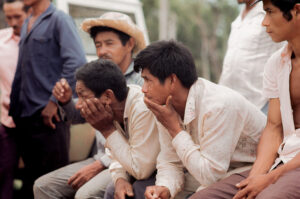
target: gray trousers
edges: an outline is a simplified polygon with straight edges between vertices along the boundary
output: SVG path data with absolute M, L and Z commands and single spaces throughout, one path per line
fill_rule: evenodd
M 66 184 L 70 177 L 74 175 L 78 170 L 94 162 L 96 160 L 93 158 L 89 158 L 89 159 L 68 165 L 59 169 L 42 176 L 35 181 L 34 186 L 34 199 L 57 199 L 66 198 L 85 199 L 89 198 L 98 199 L 103 199 L 106 187 L 111 181 L 111 176 L 108 169 L 104 170 L 90 180 L 77 190 L 74 190 L 70 185 Z
M 256 199 L 300 199 L 300 185 L 299 181 L 300 175 L 300 168 L 295 169 L 286 173 L 278 179 L 275 183 L 270 185 L 266 188 L 259 194 L 256 197 Z M 238 190 L 235 186 L 236 184 L 245 179 L 246 179 L 250 171 L 245 171 L 245 172 L 234 174 L 227 178 L 216 183 L 211 186 L 196 193 L 191 196 L 190 199 L 232 199 L 235 194 L 236 194 Z

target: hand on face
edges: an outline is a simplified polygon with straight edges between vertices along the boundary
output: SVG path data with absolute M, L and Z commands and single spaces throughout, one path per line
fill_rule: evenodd
M 147 106 L 153 113 L 156 117 L 159 122 L 166 128 L 172 137 L 175 137 L 182 129 L 180 125 L 179 115 L 174 108 L 172 104 L 172 98 L 173 97 L 169 96 L 166 101 L 166 105 L 160 105 L 150 100 L 146 97 L 145 96 L 144 101 Z
M 110 105 L 108 104 L 103 104 L 96 98 L 92 98 L 94 99 L 88 99 L 82 102 L 82 107 L 80 111 L 82 116 L 86 119 L 87 122 L 91 124 L 94 128 L 100 131 L 106 139 L 115 129 L 115 126 L 113 125 L 114 115 Z
M 168 188 L 163 186 L 148 186 L 146 189 L 145 194 L 145 198 L 148 199 L 169 199 L 170 197 L 170 192 Z
M 122 178 L 120 178 L 116 181 L 115 188 L 114 199 L 125 199 L 126 195 L 131 197 L 134 196 L 132 185 L 126 180 Z
M 60 103 L 65 104 L 71 100 L 72 96 L 72 90 L 66 79 L 63 78 L 57 82 L 54 87 L 52 91 L 53 96 L 57 99 Z

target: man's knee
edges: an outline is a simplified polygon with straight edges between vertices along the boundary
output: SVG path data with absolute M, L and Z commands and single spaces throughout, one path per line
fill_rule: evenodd
M 104 199 L 114 199 L 114 194 L 115 190 L 114 185 L 115 184 L 111 183 L 107 186 L 105 193 Z
M 89 192 L 87 190 L 79 188 L 74 197 L 74 199 L 85 199 L 92 198 L 89 194 Z
M 256 196 L 256 199 L 283 199 L 287 198 L 294 199 L 299 198 L 300 196 L 298 197 L 294 197 L 292 196 L 294 195 L 287 192 L 283 190 L 285 189 L 274 189 L 267 188 L 265 189 L 260 193 Z
M 209 199 L 213 198 L 214 195 L 211 190 L 207 189 L 205 189 L 200 191 L 199 191 L 195 193 L 191 196 L 190 195 L 189 199 Z
M 42 198 L 42 194 L 43 196 L 47 191 L 45 190 L 49 189 L 49 186 L 47 182 L 48 182 L 47 177 L 47 175 L 46 175 L 44 176 L 43 176 L 37 179 L 34 183 L 33 189 L 35 198 Z
M 104 192 L 105 192 L 104 190 L 100 190 L 100 188 L 96 190 L 92 189 L 90 189 L 87 187 L 82 186 L 81 189 L 80 187 L 76 193 L 74 198 L 77 199 L 88 199 L 92 198 L 97 199 L 103 199 L 104 197 Z

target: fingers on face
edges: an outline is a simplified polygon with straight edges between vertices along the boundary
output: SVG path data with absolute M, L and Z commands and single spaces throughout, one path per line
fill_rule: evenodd
M 169 95 L 166 101 L 166 105 L 172 105 L 172 97 L 173 96 Z
M 93 100 L 87 99 L 86 102 L 86 107 L 89 111 L 89 113 L 92 113 L 90 114 L 95 113 L 98 111 L 97 108 L 94 103 Z
M 163 106 L 156 103 L 146 98 L 144 98 L 144 101 L 148 108 L 155 114 L 157 114 L 162 111 L 163 107 Z

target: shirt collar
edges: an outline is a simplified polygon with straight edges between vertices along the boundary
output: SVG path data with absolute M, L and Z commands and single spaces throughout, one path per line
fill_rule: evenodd
M 284 48 L 281 54 L 281 62 L 283 66 L 285 63 L 286 63 L 290 62 L 292 53 L 293 52 L 292 48 L 288 43 Z
M 197 84 L 200 80 L 200 78 L 198 78 L 198 80 L 193 84 L 189 90 L 189 91 L 186 103 L 184 118 L 183 122 L 185 126 L 186 125 L 188 124 L 196 118 L 196 100 L 201 99 L 202 93 L 203 92 L 199 92 L 198 84 Z
M 237 21 L 238 19 L 240 23 L 243 21 L 247 21 L 249 19 L 251 21 L 252 21 L 254 17 L 261 13 L 261 14 L 265 14 L 264 10 L 263 9 L 263 4 L 264 3 L 260 2 L 256 4 L 255 4 L 253 8 L 251 9 L 250 10 L 242 20 L 242 16 L 244 9 L 245 11 L 246 6 L 244 5 L 240 12 L 238 18 L 237 16 Z
M 13 34 L 11 35 L 11 39 L 12 39 L 17 42 L 19 42 L 20 38 L 20 36 Z
M 265 14 L 265 11 L 263 9 L 263 4 L 264 3 L 260 2 L 255 5 L 254 6 L 247 14 L 245 18 L 247 18 L 247 17 L 251 19 L 259 14 L 259 13 L 264 14 Z
M 124 111 L 124 115 L 123 117 L 125 121 L 125 118 L 128 118 L 130 110 L 132 106 L 133 101 L 134 101 L 133 99 L 140 97 L 142 97 L 144 95 L 141 91 L 141 88 L 137 85 L 130 84 L 129 86 L 128 84 L 128 90 L 129 88 L 128 93 L 126 99 Z
M 127 69 L 124 75 L 127 76 L 131 75 L 134 71 L 134 65 L 133 60 Z
M 15 40 L 13 41 L 19 42 L 20 39 L 21 38 L 13 33 L 13 28 L 8 28 L 7 31 L 6 35 L 3 37 L 3 41 L 6 42 L 10 41 L 11 40 Z
M 27 35 L 27 29 L 29 21 L 32 16 L 32 15 L 26 19 L 24 24 L 23 26 L 27 27 L 22 29 L 24 29 L 24 32 L 27 38 L 31 33 L 41 22 L 44 18 L 52 14 L 55 10 L 55 6 L 51 3 L 49 7 L 47 8 L 45 12 L 41 14 L 33 25 L 29 33 Z

